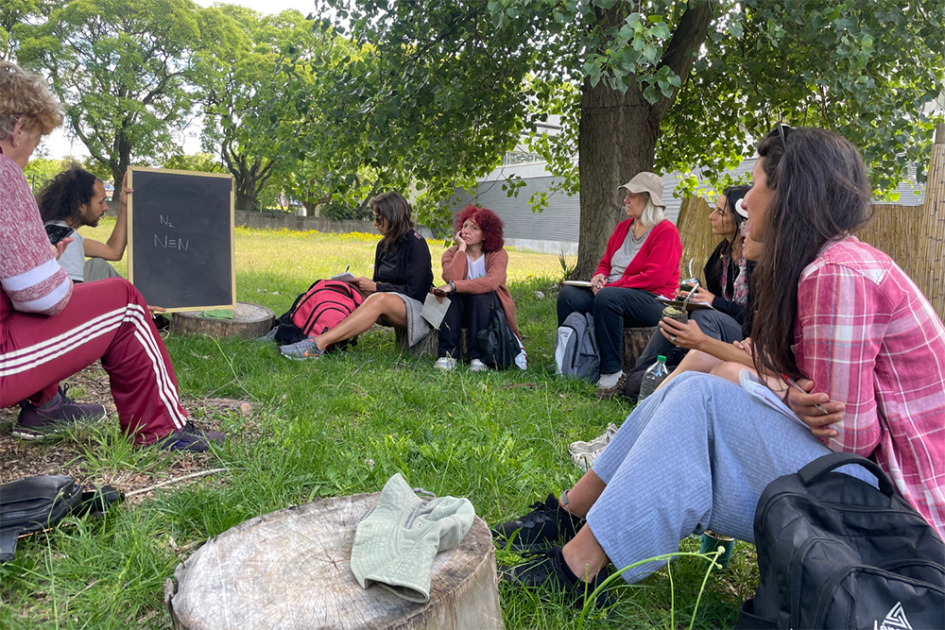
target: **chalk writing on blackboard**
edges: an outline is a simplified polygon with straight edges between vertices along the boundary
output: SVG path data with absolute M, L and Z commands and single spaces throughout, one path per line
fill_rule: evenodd
M 154 239 L 155 247 L 159 246 L 168 249 L 176 249 L 184 251 L 187 251 L 189 246 L 189 240 L 181 239 L 170 239 L 165 235 L 162 240 L 160 236 L 156 235 L 155 234 Z
M 170 222 L 169 215 L 165 216 L 166 215 L 159 215 L 159 219 L 161 224 L 166 225 L 171 228 L 175 227 Z

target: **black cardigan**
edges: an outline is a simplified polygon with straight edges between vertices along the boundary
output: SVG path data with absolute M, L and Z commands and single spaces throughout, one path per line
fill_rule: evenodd
M 706 281 L 706 289 L 716 296 L 712 303 L 713 308 L 732 317 L 740 324 L 745 324 L 747 308 L 722 297 L 723 291 L 721 284 L 722 256 L 721 251 L 725 242 L 724 239 L 715 249 L 708 259 L 704 268 L 704 273 Z M 727 288 L 729 293 L 733 292 L 734 284 L 737 274 L 729 274 L 727 280 Z M 756 263 L 748 260 L 746 271 L 750 278 Z M 739 269 L 733 263 L 730 268 Z
M 412 229 L 402 240 L 396 253 L 396 273 L 397 279 L 393 282 L 379 282 L 377 275 L 380 264 L 381 250 L 382 245 L 378 244 L 375 255 L 373 281 L 377 283 L 376 292 L 393 292 L 402 294 L 412 298 L 422 303 L 428 293 L 433 281 L 433 276 L 430 251 L 424 238 Z

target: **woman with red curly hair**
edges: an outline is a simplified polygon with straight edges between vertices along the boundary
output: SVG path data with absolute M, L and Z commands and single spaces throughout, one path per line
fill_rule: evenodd
M 467 353 L 471 371 L 484 371 L 489 369 L 482 351 L 477 342 L 476 333 L 488 325 L 491 307 L 497 297 L 501 304 L 512 333 L 520 340 L 515 318 L 515 306 L 505 282 L 509 256 L 504 249 L 503 221 L 489 209 L 468 205 L 457 216 L 455 222 L 455 244 L 444 253 L 442 258 L 443 278 L 447 283 L 438 289 L 450 295 L 451 303 L 440 327 L 439 338 L 439 357 L 435 364 L 437 369 L 450 370 L 455 368 L 460 350 L 461 330 L 464 326 L 469 328 Z

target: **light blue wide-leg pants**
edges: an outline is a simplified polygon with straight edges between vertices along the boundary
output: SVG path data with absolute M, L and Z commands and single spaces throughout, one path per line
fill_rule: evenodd
M 766 486 L 779 476 L 794 473 L 811 461 L 830 452 L 806 427 L 774 410 L 736 384 L 717 377 L 696 373 L 683 375 L 648 398 L 633 411 L 602 454 L 593 463 L 593 471 L 608 485 L 587 516 L 587 524 L 618 570 L 646 558 L 678 551 L 680 539 L 707 529 L 753 543 L 753 519 L 759 497 Z M 623 573 L 628 582 L 639 581 L 666 563 L 649 563 Z M 840 470 L 876 485 L 873 476 L 860 467 L 846 466 Z

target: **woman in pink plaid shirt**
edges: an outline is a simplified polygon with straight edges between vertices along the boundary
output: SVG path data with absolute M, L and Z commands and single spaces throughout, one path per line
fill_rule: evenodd
M 499 525 L 494 533 L 515 545 L 568 541 L 532 557 L 529 562 L 503 570 L 508 578 L 522 585 L 568 591 L 578 599 L 603 581 L 608 563 L 622 569 L 642 560 L 676 551 L 680 538 L 709 529 L 753 543 L 754 512 L 761 492 L 774 478 L 792 473 L 833 449 L 873 457 L 893 481 L 899 493 L 942 535 L 945 530 L 945 327 L 917 287 L 889 257 L 852 236 L 871 219 L 870 185 L 863 161 L 853 144 L 826 130 L 779 127 L 760 143 L 752 188 L 745 199 L 751 238 L 765 245 L 753 278 L 757 308 L 751 353 L 732 347 L 726 371 L 741 383 L 709 375 L 686 374 L 663 387 L 637 407 L 587 473 L 558 499 L 552 494 L 528 515 Z M 794 413 L 763 400 L 744 366 L 750 365 L 787 395 L 785 401 Z M 659 568 L 664 562 L 652 562 L 626 570 L 621 577 L 633 583 Z M 859 466 L 839 469 L 875 485 L 875 479 Z M 804 393 L 785 387 L 787 377 L 796 378 Z

